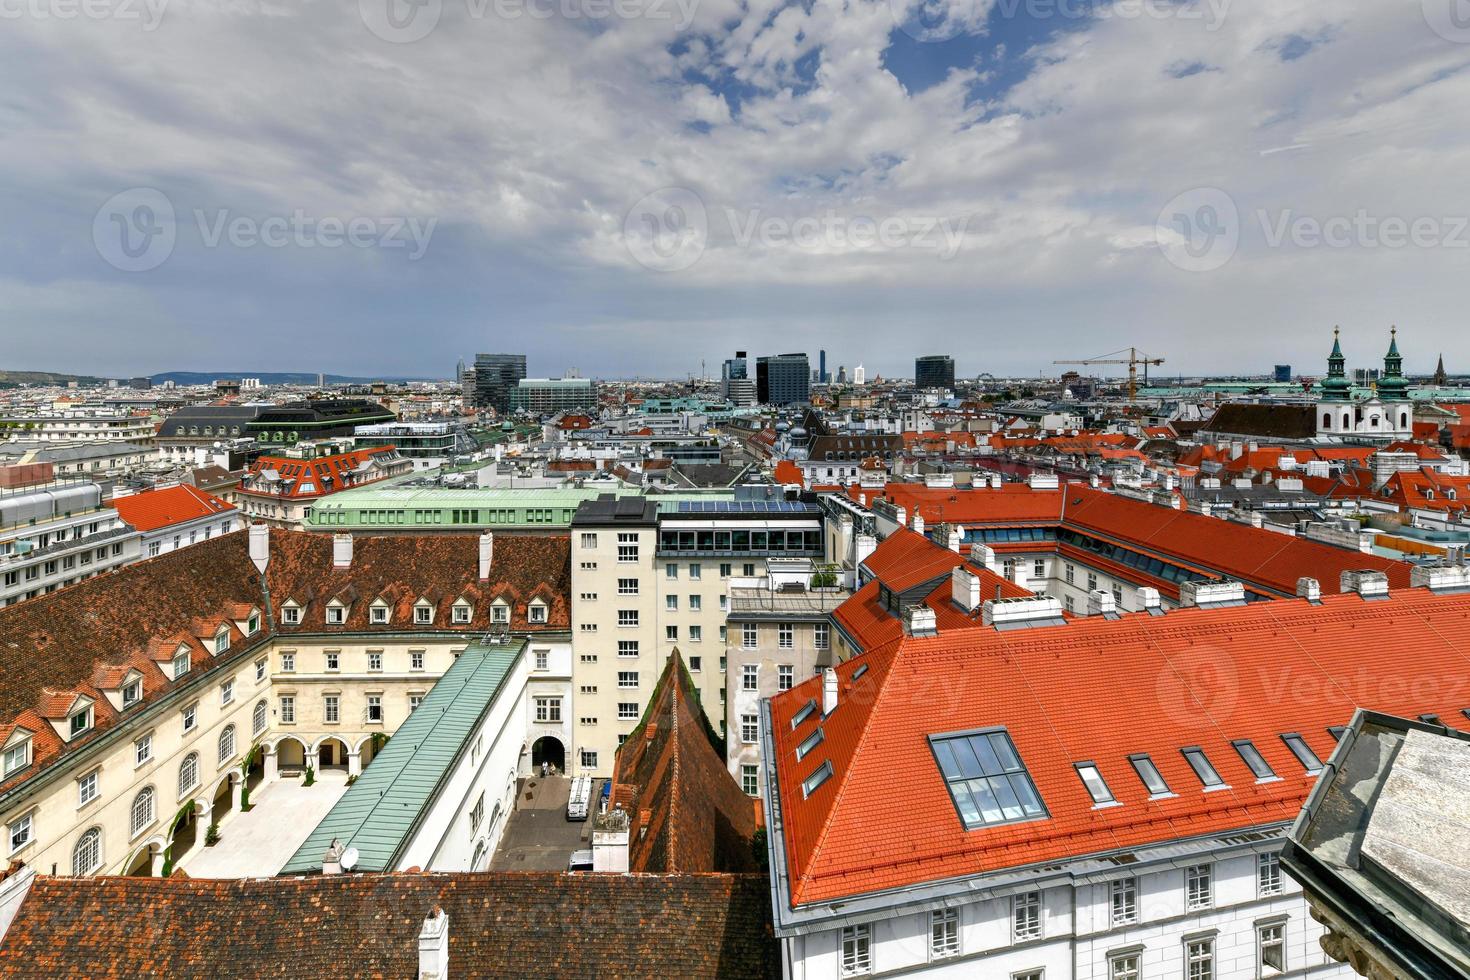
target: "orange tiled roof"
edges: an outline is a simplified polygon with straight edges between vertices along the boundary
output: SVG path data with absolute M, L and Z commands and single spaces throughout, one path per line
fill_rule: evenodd
M 147 490 L 114 499 L 112 505 L 127 524 L 145 533 L 174 525 L 234 511 L 233 507 L 214 495 L 190 485 L 178 486 Z
M 1358 706 L 1405 716 L 1432 713 L 1463 729 L 1470 700 L 1462 682 L 1470 665 L 1470 597 L 1404 589 L 1377 603 L 1354 595 L 1258 603 L 1243 607 L 1073 620 L 1068 625 L 1012 632 L 972 627 L 924 639 L 902 638 L 838 666 L 840 703 L 831 715 L 790 724 L 807 699 L 821 700 L 821 678 L 811 679 L 772 700 L 772 724 L 793 905 L 833 901 L 865 893 L 1289 821 L 1306 798 L 1313 781 L 1281 740 L 1282 733 L 1300 733 L 1322 760 L 1335 746 L 1327 727 L 1346 724 Z M 1047 809 L 1044 819 L 965 831 L 928 745 L 930 735 L 996 727 L 1007 730 Z M 1176 796 L 1152 802 L 1127 759 L 1133 753 L 1149 753 Z M 1199 745 L 1231 788 L 1205 793 L 1179 750 Z M 1096 809 L 1072 766 L 1093 761 L 1121 806 Z M 1250 738 L 1281 780 L 1259 784 L 1230 743 Z M 819 723 L 826 733 L 821 748 L 798 761 L 794 751 Z M 801 781 L 829 761 L 833 777 L 804 799 Z M 1148 725 L 1137 723 L 1142 704 L 1147 704 Z M 1412 663 L 1392 652 L 1413 649 Z

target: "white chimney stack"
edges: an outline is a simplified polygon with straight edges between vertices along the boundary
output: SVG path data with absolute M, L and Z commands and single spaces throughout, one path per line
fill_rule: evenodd
M 838 703 L 838 681 L 836 673 L 833 668 L 828 667 L 823 670 L 823 685 L 822 708 L 824 716 L 829 715 L 834 711 Z
M 1098 589 L 1090 591 L 1088 597 L 1088 616 L 1092 617 L 1099 616 L 1106 618 L 1117 618 L 1118 614 L 1116 602 L 1116 598 L 1112 592 Z
M 493 557 L 493 533 L 486 531 L 480 535 L 478 542 L 478 575 L 480 582 L 488 581 Z
M 418 947 L 419 955 L 419 964 L 418 975 L 419 980 L 448 980 L 449 952 L 448 915 L 436 905 L 425 918 L 419 937 Z
M 1300 577 L 1297 582 L 1296 591 L 1297 597 L 1304 598 L 1314 604 L 1321 604 L 1321 588 L 1320 583 L 1317 579 L 1309 577 Z
M 248 548 L 249 557 L 255 565 L 260 573 L 264 574 L 268 565 L 270 552 L 269 544 L 270 528 L 263 524 L 252 524 L 249 529 Z
M 952 600 L 968 613 L 972 614 L 978 610 L 982 600 L 979 576 L 972 573 L 963 566 L 957 566 L 952 573 Z
M 351 565 L 353 557 L 353 538 L 351 534 L 343 533 L 333 535 L 333 568 L 346 568 Z
M 596 816 L 592 838 L 593 872 L 618 873 L 628 873 L 629 866 L 630 817 L 619 802 L 605 813 Z
M 937 616 L 935 610 L 925 605 L 920 604 L 913 607 L 909 610 L 908 623 L 908 634 L 915 637 L 937 636 Z
M 1152 615 L 1158 615 L 1163 613 L 1162 601 L 1159 589 L 1152 587 L 1140 587 L 1137 592 L 1142 610 Z
M 1340 592 L 1345 593 L 1357 593 L 1365 599 L 1386 598 L 1389 594 L 1389 583 L 1385 573 L 1366 570 L 1343 571 L 1340 576 Z
M 855 538 L 854 567 L 862 564 L 869 557 L 873 554 L 877 546 L 877 542 L 874 536 L 866 534 L 860 534 Z
M 913 514 L 911 527 L 914 532 L 923 535 L 925 532 L 925 522 L 917 506 L 916 507 Z
M 337 875 L 342 873 L 341 856 L 343 852 L 343 848 L 339 841 L 334 838 L 324 853 L 322 861 L 322 875 Z
M 957 553 L 962 552 L 962 534 L 960 528 L 955 525 L 951 525 L 948 536 L 948 550 Z

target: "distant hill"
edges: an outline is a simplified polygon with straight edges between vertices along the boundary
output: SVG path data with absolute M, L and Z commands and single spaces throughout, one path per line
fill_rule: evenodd
M 203 372 L 174 371 L 151 375 L 150 379 L 155 385 L 170 381 L 183 386 L 213 384 L 216 380 L 225 379 L 239 380 L 243 377 L 257 378 L 264 384 L 293 384 L 310 385 L 316 383 L 317 376 L 316 372 L 279 372 L 237 371 Z M 409 376 L 391 376 L 357 377 L 329 374 L 325 376 L 327 384 L 364 384 L 376 381 L 397 382 L 416 380 L 433 380 Z
M 84 385 L 105 383 L 105 379 L 95 377 L 39 371 L 12 371 L 0 370 L 0 386 L 11 387 L 22 384 L 61 385 L 74 381 Z

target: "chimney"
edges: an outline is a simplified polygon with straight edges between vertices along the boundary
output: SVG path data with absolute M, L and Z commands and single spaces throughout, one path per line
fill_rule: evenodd
M 1427 588 L 1436 593 L 1453 593 L 1470 591 L 1470 568 L 1463 566 L 1443 566 L 1439 567 L 1412 567 L 1410 576 L 1411 586 L 1417 588 Z
M 1297 580 L 1296 597 L 1307 599 L 1311 604 L 1321 604 L 1321 588 L 1320 583 L 1317 579 L 1309 577 L 1302 577 Z
M 963 566 L 956 566 L 952 573 L 952 601 L 966 612 L 972 614 L 979 609 L 981 602 L 981 579 Z
M 324 853 L 322 861 L 322 875 L 336 875 L 342 873 L 341 857 L 343 849 L 339 841 L 335 837 Z
M 978 542 L 971 545 L 970 553 L 970 562 L 984 568 L 995 571 L 999 568 L 994 550 L 988 546 Z
M 1217 582 L 1185 582 L 1180 585 L 1180 607 L 1217 608 L 1244 605 L 1246 601 L 1243 584 L 1235 581 L 1221 581 Z
M 346 568 L 351 565 L 353 556 L 353 538 L 351 534 L 345 533 L 338 533 L 333 536 L 333 568 Z
M 1101 616 L 1108 619 L 1114 619 L 1119 618 L 1115 596 L 1112 592 L 1098 589 L 1090 591 L 1088 595 L 1088 617 Z
M 1366 600 L 1387 598 L 1389 591 L 1388 581 L 1385 573 L 1368 570 L 1343 571 L 1340 576 L 1340 591 L 1345 594 L 1356 593 Z
M 257 568 L 259 573 L 264 574 L 268 565 L 270 554 L 270 530 L 268 526 L 263 524 L 251 524 L 248 534 L 248 555 Z
M 907 632 L 911 637 L 930 637 L 938 635 L 936 610 L 921 604 L 911 607 L 908 612 Z
M 877 546 L 876 538 L 872 535 L 860 534 L 855 538 L 854 567 L 862 564 L 869 557 L 873 554 Z
M 956 525 L 950 525 L 947 542 L 949 550 L 959 554 L 962 550 L 962 536 L 961 529 Z
M 1100 477 L 1096 474 L 1094 474 L 1089 477 L 1089 485 L 1095 489 L 1100 487 Z
M 914 532 L 923 535 L 925 532 L 925 522 L 917 506 L 916 506 L 913 514 L 911 527 Z
M 424 921 L 418 940 L 418 980 L 448 980 L 449 939 L 447 914 L 438 905 L 430 910 Z
M 823 675 L 822 709 L 824 717 L 831 714 L 838 705 L 838 682 L 836 672 L 832 667 L 824 668 Z
M 895 519 L 898 525 L 905 526 L 908 524 L 908 517 L 906 508 L 898 505 L 895 512 Z
M 629 844 L 631 819 L 620 802 L 604 813 L 595 818 L 592 838 L 593 872 L 627 873 L 629 869 Z
M 480 535 L 478 542 L 478 579 L 483 582 L 488 581 L 493 555 L 493 536 L 491 532 L 487 531 Z
M 1164 611 L 1160 594 L 1157 588 L 1151 587 L 1142 587 L 1137 590 L 1138 597 L 1143 611 L 1151 615 L 1162 615 Z
M 1028 598 L 986 600 L 982 608 L 982 620 L 985 625 L 1000 630 L 1047 625 L 1065 625 L 1061 602 L 1057 597 L 1041 595 Z

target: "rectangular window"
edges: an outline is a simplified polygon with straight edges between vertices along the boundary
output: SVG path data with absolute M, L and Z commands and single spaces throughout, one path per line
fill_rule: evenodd
M 535 721 L 543 723 L 561 723 L 561 699 L 553 697 L 538 697 L 534 699 L 535 705 Z
M 1033 577 L 1038 578 L 1046 578 L 1046 565 L 1045 561 L 1041 559 L 1034 560 L 1033 571 Z
M 28 845 L 32 839 L 32 826 L 33 816 L 29 813 L 12 822 L 9 826 L 9 843 L 11 854 Z
M 549 670 L 549 651 L 543 650 L 534 651 L 534 670 L 543 672 Z
M 1140 957 L 1134 954 L 1109 957 L 1109 980 L 1140 980 Z
M 368 651 L 368 671 L 382 671 L 382 651 Z
M 702 596 L 693 594 L 688 596 L 688 602 L 690 611 L 697 612 L 702 610 Z
M 824 623 L 814 624 L 813 633 L 814 648 L 820 650 L 824 650 L 829 648 L 830 637 L 828 624 Z
M 294 672 L 295 666 L 295 653 L 282 653 L 281 658 L 281 668 L 282 672 Z
M 1280 736 L 1283 741 L 1305 768 L 1308 775 L 1314 775 L 1320 772 L 1322 768 L 1322 762 L 1300 734 L 1291 733 Z
M 1195 911 L 1210 908 L 1213 902 L 1212 887 L 1212 868 L 1210 864 L 1190 866 L 1185 869 L 1186 911 Z
M 597 546 L 597 535 L 594 533 L 587 533 L 583 532 L 580 536 L 581 547 L 585 549 L 595 549 Z
M 666 610 L 671 611 L 677 611 L 679 607 L 679 602 L 677 594 L 670 594 L 666 596 Z
M 220 685 L 220 701 L 221 705 L 229 705 L 233 700 L 233 680 L 227 680 Z
M 746 714 L 741 716 L 741 739 L 743 744 L 755 744 L 758 740 L 758 716 Z
M 960 951 L 959 930 L 959 910 L 951 908 L 932 911 L 930 915 L 930 953 L 931 959 L 942 959 L 958 955 Z
M 863 924 L 843 928 L 841 934 L 841 975 L 845 977 L 870 974 L 872 970 L 871 939 L 871 929 L 869 925 Z
M 757 796 L 759 792 L 759 785 L 758 766 L 754 765 L 744 764 L 741 767 L 741 782 L 743 792 L 749 796 Z
M 689 670 L 692 672 L 700 672 L 702 668 L 702 656 L 690 656 L 688 660 Z
M 617 653 L 619 657 L 637 657 L 639 654 L 639 640 L 618 640 Z
M 666 563 L 665 570 L 667 580 L 677 580 L 678 574 L 678 568 L 677 563 Z
M 720 578 L 725 579 L 731 577 L 732 571 L 732 563 L 721 563 L 719 566 L 719 572 Z
M 790 623 L 780 623 L 778 626 L 778 647 L 781 649 L 792 649 L 794 646 L 794 626 Z
M 1040 907 L 1040 893 L 1034 891 L 1013 896 L 1012 903 L 1013 942 L 1021 942 L 1039 939 L 1042 934 Z
M 8 776 L 27 767 L 30 763 L 31 740 L 27 739 L 20 744 L 5 751 L 3 761 L 3 776 Z
M 639 583 L 637 578 L 619 578 L 617 591 L 619 595 L 639 595 Z
M 411 714 L 421 704 L 424 699 L 424 695 L 420 694 L 409 694 L 408 699 L 409 710 Z
M 98 797 L 98 779 L 100 770 L 94 770 L 79 778 L 78 783 L 78 806 L 82 806 L 87 804 Z
M 1076 763 L 1076 769 L 1095 805 L 1103 805 L 1115 802 L 1114 797 L 1094 762 Z
M 1149 756 L 1141 755 L 1130 756 L 1130 760 L 1141 780 L 1149 792 L 1151 796 L 1156 797 L 1171 795 L 1169 788 L 1158 769 Z
M 628 689 L 637 688 L 639 685 L 639 675 L 637 671 L 620 671 L 618 674 L 618 684 L 619 688 Z
M 1201 939 L 1186 942 L 1186 980 L 1214 980 L 1214 946 L 1213 939 Z
M 326 723 L 331 724 L 339 723 L 340 717 L 340 698 L 336 695 L 324 695 L 324 719 Z
M 639 536 L 637 532 L 619 532 L 618 537 L 617 560 L 619 564 L 637 563 L 639 559 Z
M 1283 891 L 1283 881 L 1279 853 L 1272 852 L 1259 854 L 1257 860 L 1258 896 L 1265 897 L 1281 895 Z
M 1286 971 L 1285 938 L 1284 940 L 1285 922 L 1260 925 L 1257 932 L 1259 955 L 1259 972 L 1261 977 L 1271 977 Z
M 678 625 L 666 625 L 665 629 L 666 641 L 675 642 L 678 640 Z
M 794 680 L 794 666 L 788 664 L 778 665 L 778 690 L 783 691 L 789 690 L 793 686 Z
M 691 580 L 699 580 L 701 577 L 702 566 L 698 563 L 689 563 L 689 576 Z
M 691 643 L 702 642 L 702 625 L 691 625 L 689 628 L 689 639 Z
M 618 718 L 621 720 L 637 720 L 639 716 L 639 706 L 637 702 L 618 702 Z
M 1208 759 L 1201 748 L 1196 747 L 1180 750 L 1206 789 L 1223 788 L 1225 783 Z
M 1047 816 L 1046 812 L 1029 774 L 1020 759 L 1008 734 L 1004 730 L 931 738 L 931 747 L 961 819 L 967 829 Z
M 594 750 L 582 749 L 580 752 L 580 764 L 583 769 L 595 769 L 598 764 L 598 753 Z
M 387 607 L 381 606 L 373 606 L 370 611 L 370 615 L 371 623 L 375 625 L 381 625 L 388 623 L 388 611 Z
M 197 711 L 198 705 L 197 702 L 189 705 L 184 708 L 181 713 L 182 727 L 182 732 L 187 733 L 193 730 L 197 723 Z
M 382 694 L 369 694 L 366 698 L 367 703 L 366 712 L 366 721 L 371 724 L 381 724 L 384 720 L 383 715 Z
M 339 670 L 340 664 L 340 653 L 335 651 L 329 651 L 324 654 L 325 660 L 325 670 L 330 671 L 335 671 Z
M 1110 882 L 1110 896 L 1111 923 L 1114 928 L 1137 923 L 1137 879 L 1130 877 Z
M 1248 740 L 1237 740 L 1232 743 L 1241 757 L 1258 781 L 1276 778 L 1274 772 L 1254 744 Z
M 758 665 L 752 664 L 744 664 L 742 667 L 742 690 L 747 691 L 758 691 L 758 679 L 759 669 Z
M 424 669 L 424 651 L 410 651 L 411 670 L 420 670 Z
M 758 628 L 756 624 L 750 623 L 742 624 L 742 649 L 756 649 L 758 642 Z
M 295 697 L 290 695 L 282 695 L 279 701 L 279 713 L 280 721 L 284 724 L 294 724 L 296 719 L 295 716 Z
M 639 626 L 639 610 L 619 610 L 617 622 L 619 627 L 635 627 Z
M 153 756 L 152 749 L 152 733 L 143 736 L 135 741 L 135 765 L 141 765 L 151 760 Z

